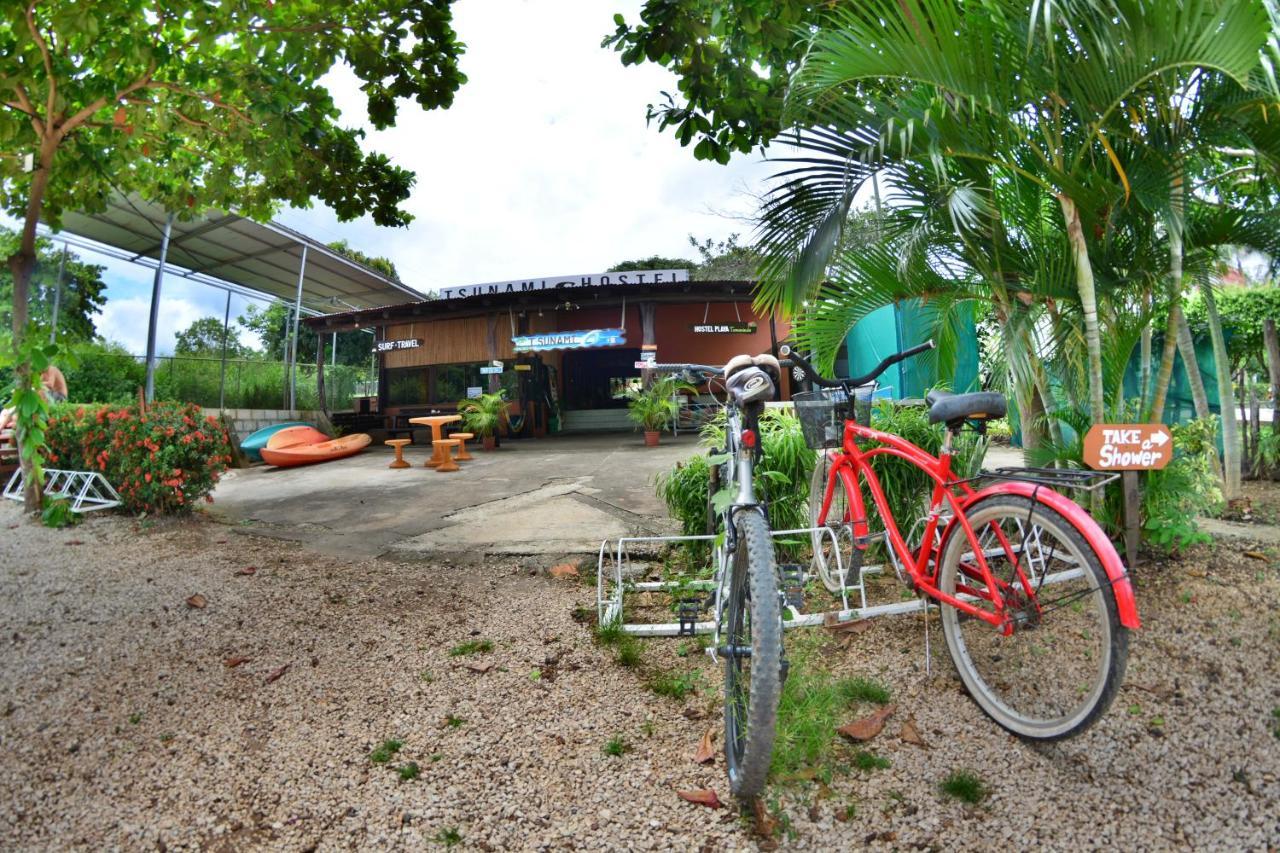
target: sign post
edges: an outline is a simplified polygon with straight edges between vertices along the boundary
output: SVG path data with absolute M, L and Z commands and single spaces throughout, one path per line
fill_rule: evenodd
M 1126 557 L 1130 566 L 1136 564 L 1140 529 L 1140 500 L 1137 471 L 1164 469 L 1173 458 L 1173 440 L 1169 430 L 1164 424 L 1094 424 L 1084 438 L 1084 462 L 1094 470 L 1122 472 Z

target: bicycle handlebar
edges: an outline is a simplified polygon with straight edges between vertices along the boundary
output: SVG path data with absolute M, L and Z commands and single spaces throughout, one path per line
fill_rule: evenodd
M 648 369 L 660 371 L 674 372 L 684 370 L 694 371 L 713 375 L 718 374 L 723 371 L 723 366 L 718 366 L 688 363 L 655 363 L 648 364 Z
M 890 366 L 918 354 L 936 348 L 934 341 L 930 340 L 924 343 L 887 357 L 868 373 L 860 377 L 841 380 L 830 380 L 822 378 L 809 361 L 792 350 L 787 344 L 779 347 L 779 354 L 801 368 L 813 384 L 825 388 L 841 388 L 847 386 L 859 386 L 868 383 Z

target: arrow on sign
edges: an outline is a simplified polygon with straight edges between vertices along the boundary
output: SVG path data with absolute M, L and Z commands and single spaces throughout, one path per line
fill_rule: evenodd
M 1160 431 L 1151 436 L 1150 442 L 1158 446 L 1162 446 L 1169 441 L 1169 437 L 1164 431 Z

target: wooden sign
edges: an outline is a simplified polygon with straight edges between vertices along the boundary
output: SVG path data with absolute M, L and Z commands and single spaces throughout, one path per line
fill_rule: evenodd
M 373 353 L 381 353 L 398 350 L 417 348 L 421 346 L 421 339 L 399 339 L 378 341 L 373 348 Z
M 690 324 L 690 331 L 695 334 L 753 334 L 757 329 L 757 324 L 753 322 L 722 322 L 720 323 L 712 323 Z
M 1084 462 L 1094 470 L 1117 471 L 1160 470 L 1167 466 L 1173 456 L 1173 440 L 1169 430 L 1164 424 L 1096 424 L 1087 432 L 1084 443 Z

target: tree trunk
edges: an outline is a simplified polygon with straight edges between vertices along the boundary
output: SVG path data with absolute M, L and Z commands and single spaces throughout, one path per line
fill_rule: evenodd
M 1143 309 L 1148 317 L 1142 328 L 1140 342 L 1139 398 L 1139 412 L 1144 411 L 1151 394 L 1150 386 L 1152 362 L 1152 332 L 1150 322 L 1152 295 L 1149 289 L 1143 294 Z
M 1155 385 L 1146 417 L 1148 421 L 1163 422 L 1168 389 L 1170 384 L 1177 351 L 1177 337 L 1176 330 L 1182 322 L 1182 313 L 1180 303 L 1180 293 L 1173 296 L 1173 303 L 1170 309 L 1163 342 L 1161 362 L 1155 378 Z
M 1264 466 L 1261 450 L 1261 437 L 1260 406 L 1255 387 L 1255 383 L 1246 381 L 1247 393 L 1249 404 L 1249 426 L 1247 431 L 1251 436 L 1251 456 L 1248 473 L 1250 479 L 1259 479 L 1263 476 Z
M 1224 498 L 1229 501 L 1238 499 L 1241 495 L 1241 476 L 1239 427 L 1234 398 L 1234 386 L 1220 318 L 1211 286 L 1206 283 L 1200 288 L 1205 301 L 1210 335 L 1214 354 L 1219 396 L 1219 403 L 1222 425 L 1224 484 Z
M 13 279 L 13 298 L 12 317 L 15 354 L 19 353 L 25 336 L 29 315 L 29 285 L 36 263 L 36 231 L 57 148 L 57 141 L 52 134 L 46 134 L 42 140 L 38 159 L 32 178 L 19 248 L 8 260 Z M 24 478 L 23 508 L 31 514 L 41 510 L 41 483 L 36 482 L 31 461 L 26 455 L 20 453 L 20 463 Z M 16 387 L 24 387 L 30 378 L 30 363 L 23 359 L 18 359 L 14 369 Z M 25 431 L 20 420 L 15 431 L 17 446 L 22 447 Z
M 1276 319 L 1268 318 L 1264 320 L 1263 330 L 1272 399 L 1272 412 L 1271 427 L 1274 434 L 1280 435 L 1280 402 L 1280 335 L 1277 331 Z
M 1187 372 L 1193 403 L 1197 418 L 1203 419 L 1211 416 L 1207 394 L 1199 367 L 1194 341 L 1185 314 L 1180 314 L 1177 332 L 1177 346 Z
M 1105 423 L 1105 392 L 1103 378 L 1100 329 L 1095 285 L 1090 259 L 1077 208 L 1072 200 L 1064 195 L 1058 195 L 1076 268 L 1077 287 L 1082 309 L 1089 370 L 1088 375 L 1088 385 L 1091 421 L 1095 424 Z M 1091 508 L 1095 515 L 1100 515 L 1104 502 L 1104 487 L 1091 492 Z

